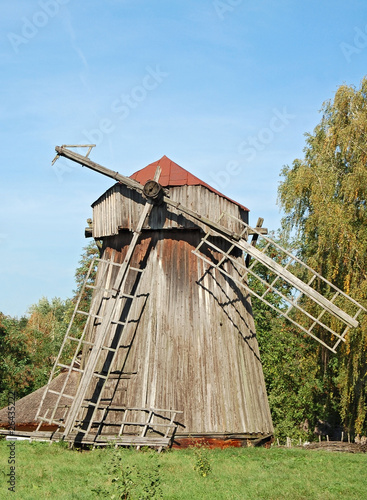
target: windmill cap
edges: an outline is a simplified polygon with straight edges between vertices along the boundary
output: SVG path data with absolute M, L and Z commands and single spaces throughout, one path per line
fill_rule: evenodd
M 147 181 L 153 179 L 158 165 L 161 167 L 161 174 L 158 182 L 164 187 L 175 186 L 204 186 L 212 192 L 224 198 L 237 205 L 247 212 L 249 209 L 237 202 L 231 199 L 218 191 L 174 162 L 164 155 L 161 159 L 154 162 L 139 170 L 129 177 L 144 185 Z

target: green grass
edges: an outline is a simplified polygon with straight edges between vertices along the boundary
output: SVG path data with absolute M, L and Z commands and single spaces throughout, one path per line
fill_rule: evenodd
M 121 450 L 123 468 L 128 466 L 144 481 L 156 463 L 159 467 L 160 485 L 164 499 L 290 499 L 294 500 L 307 499 L 361 499 L 367 499 L 367 483 L 366 479 L 367 455 L 314 451 L 295 448 L 287 449 L 275 447 L 271 449 L 252 448 L 217 450 L 207 450 L 206 456 L 210 462 L 211 470 L 205 478 L 199 475 L 197 464 L 198 456 L 193 449 L 166 452 L 159 455 L 150 451 Z M 11 498 L 28 499 L 76 499 L 111 498 L 111 495 L 100 495 L 94 490 L 111 488 L 111 458 L 114 450 L 71 451 L 55 444 L 18 442 L 16 446 L 16 494 Z M 6 475 L 9 471 L 7 443 L 3 439 L 0 443 L 0 498 L 6 498 L 8 485 Z

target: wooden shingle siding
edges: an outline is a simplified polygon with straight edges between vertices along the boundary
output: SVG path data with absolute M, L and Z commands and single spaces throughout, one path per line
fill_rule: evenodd
M 100 238 L 118 234 L 120 228 L 131 230 L 138 221 L 142 211 L 145 200 L 141 194 L 120 184 L 116 184 L 100 197 L 93 205 L 93 238 Z M 249 213 L 227 199 L 212 192 L 204 186 L 180 186 L 167 188 L 170 198 L 217 222 L 223 211 L 247 222 Z M 168 229 L 181 228 L 192 229 L 198 227 L 206 228 L 202 224 L 193 222 L 172 208 L 160 207 L 154 207 L 150 217 L 143 229 Z M 226 220 L 225 225 L 228 229 L 239 232 L 243 229 L 235 220 Z
M 179 421 L 185 425 L 184 433 L 209 435 L 220 434 L 269 434 L 273 431 L 252 314 L 250 301 L 230 280 L 197 259 L 190 251 L 199 243 L 200 231 L 145 231 L 134 255 L 132 265 L 138 267 L 143 261 L 146 266 L 139 289 L 140 299 L 135 303 L 136 312 L 134 322 L 125 330 L 127 349 L 122 349 L 115 368 L 123 371 L 123 378 L 116 387 L 111 383 L 111 391 L 105 396 L 114 396 L 113 404 L 134 407 L 176 408 L 185 411 Z M 122 262 L 131 239 L 131 233 L 125 232 L 105 238 L 103 258 Z M 98 275 L 98 284 L 108 287 L 112 276 L 104 273 L 101 265 Z M 226 270 L 231 273 L 238 273 L 232 263 L 226 263 Z M 126 291 L 131 291 L 134 284 L 134 277 L 130 278 Z M 215 260 L 218 256 L 203 250 Z

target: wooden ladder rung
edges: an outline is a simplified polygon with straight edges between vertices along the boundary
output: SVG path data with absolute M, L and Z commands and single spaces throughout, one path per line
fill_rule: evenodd
M 93 403 L 95 402 L 85 400 L 85 402 L 80 406 L 83 408 L 88 408 L 90 406 L 97 406 L 97 403 Z
M 133 295 L 127 293 L 123 292 L 119 294 L 119 298 L 123 297 L 124 298 L 135 299 L 136 297 L 137 296 Z
M 62 423 L 63 421 L 63 419 L 58 419 L 58 420 L 46 418 L 47 417 L 42 417 L 38 416 L 38 420 L 44 421 L 50 423 L 48 424 L 53 424 L 58 425 Z
M 116 320 L 111 320 L 112 325 L 113 324 L 117 324 L 123 326 L 127 325 L 126 324 L 126 322 L 124 322 Z
M 95 345 L 93 344 L 95 343 L 84 340 L 81 340 L 74 337 L 68 336 L 67 339 L 70 340 L 74 341 L 81 342 L 87 345 Z
M 82 373 L 84 373 L 84 370 L 73 367 L 69 365 L 66 365 L 61 363 L 57 363 L 57 366 L 68 369 L 72 369 L 70 370 L 75 371 Z
M 78 433 L 80 433 L 87 434 L 88 432 L 88 430 L 81 429 L 73 427 L 72 430 L 73 430 Z
M 56 391 L 49 389 L 49 391 L 48 392 L 52 394 L 61 395 L 63 397 L 65 397 L 73 400 L 74 398 L 75 397 L 67 394 L 66 394 Z
M 117 349 L 115 348 L 111 348 L 106 346 L 102 346 L 101 348 L 102 350 L 106 350 L 112 352 L 116 352 Z
M 120 291 L 117 289 L 111 289 L 98 286 L 92 285 L 86 285 L 86 287 L 97 290 L 101 290 L 108 293 L 113 294 L 115 294 Z M 103 297 L 106 299 L 109 297 Z
M 95 373 L 94 371 L 93 376 L 95 376 L 102 379 L 107 380 L 108 378 L 108 376 L 103 375 L 96 372 Z
M 145 269 L 141 269 L 131 266 L 128 268 L 134 271 L 142 273 L 144 270 Z
M 93 317 L 99 319 L 103 319 L 102 317 L 94 314 L 92 314 L 88 312 L 78 310 L 75 312 L 89 317 Z

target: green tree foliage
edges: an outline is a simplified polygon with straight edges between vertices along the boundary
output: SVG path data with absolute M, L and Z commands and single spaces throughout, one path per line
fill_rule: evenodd
M 319 368 L 317 356 L 315 354 L 315 342 L 308 336 L 297 330 L 269 305 L 254 297 L 252 301 L 252 305 L 268 397 L 276 435 L 282 442 L 288 437 L 305 440 L 311 438 L 315 422 L 324 414 L 321 402 L 323 389 L 318 377 Z M 254 292 L 261 296 L 266 290 L 266 286 L 254 277 L 249 276 L 249 285 Z M 268 283 L 274 279 L 274 275 L 266 268 L 260 264 L 256 264 L 257 274 Z M 271 246 L 268 253 L 275 261 L 284 266 L 284 255 L 279 252 L 275 246 Z M 279 295 L 268 293 L 266 298 L 270 304 L 283 310 L 282 300 Z M 279 234 L 269 236 L 283 248 L 288 248 L 288 242 Z M 290 295 L 292 289 L 278 282 L 274 285 L 285 297 Z M 265 243 L 261 241 L 257 244 L 260 250 Z
M 72 299 L 63 300 L 56 298 L 49 300 L 43 296 L 38 303 L 31 306 L 26 316 L 19 319 L 10 317 L 0 313 L 0 407 L 6 406 L 9 391 L 15 391 L 18 399 L 43 386 L 47 381 L 71 318 L 85 278 L 93 258 L 100 255 L 98 249 L 94 241 L 84 248 L 75 276 L 77 288 Z M 86 288 L 83 294 L 79 308 L 88 310 L 92 292 L 92 288 Z M 76 337 L 84 326 L 85 316 L 76 315 L 77 320 L 73 326 L 72 333 Z M 94 284 L 96 269 L 94 268 L 88 279 L 88 284 Z M 67 362 L 72 352 L 65 349 L 62 362 Z
M 5 406 L 7 402 L 7 395 L 9 391 L 15 391 L 18 398 L 22 397 L 37 389 L 46 383 L 52 366 L 58 351 L 67 326 L 67 313 L 70 306 L 70 300 L 62 301 L 61 299 L 55 298 L 50 301 L 43 297 L 39 302 L 31 307 L 27 316 L 20 319 L 10 317 L 0 313 L 0 407 Z
M 312 134 L 307 134 L 304 159 L 296 159 L 291 167 L 285 167 L 282 172 L 283 179 L 279 188 L 279 202 L 285 214 L 282 224 L 284 231 L 298 242 L 299 255 L 313 268 L 366 307 L 367 303 L 367 208 L 366 204 L 367 184 L 367 78 L 364 78 L 359 89 L 344 85 L 337 90 L 334 100 L 324 103 L 322 119 Z M 348 334 L 346 343 L 340 347 L 337 356 L 329 355 L 324 348 L 315 345 L 319 367 L 318 382 L 322 388 L 323 397 L 321 401 L 326 414 L 337 414 L 347 429 L 360 433 L 367 431 L 366 415 L 367 411 L 366 387 L 367 377 L 367 323 L 365 317 L 360 317 L 360 327 Z

